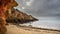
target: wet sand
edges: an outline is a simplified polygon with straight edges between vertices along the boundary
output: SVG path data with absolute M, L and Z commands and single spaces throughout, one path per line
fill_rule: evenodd
M 38 29 L 26 27 L 19 27 L 18 25 L 18 27 L 15 25 L 11 25 L 11 24 L 7 26 L 7 34 L 60 34 L 60 31 L 56 31 L 50 30 Z

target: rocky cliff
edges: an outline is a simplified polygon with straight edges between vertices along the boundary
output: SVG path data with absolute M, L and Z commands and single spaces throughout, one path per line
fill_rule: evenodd
M 11 11 L 10 15 L 8 11 L 7 13 L 6 11 L 6 15 L 9 17 L 7 17 L 6 22 L 9 23 L 20 23 L 21 24 L 31 22 L 39 20 L 37 19 L 32 16 L 22 12 L 17 9 L 14 9 L 14 7 Z M 8 14 L 9 14 L 9 15 L 8 15 Z

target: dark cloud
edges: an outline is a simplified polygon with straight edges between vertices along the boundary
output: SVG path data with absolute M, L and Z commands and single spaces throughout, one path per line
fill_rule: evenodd
M 33 2 L 36 4 L 31 7 L 36 8 L 33 10 L 36 10 L 37 14 L 37 15 L 42 16 L 56 16 L 56 14 L 58 14 L 57 16 L 59 16 L 59 14 L 57 13 L 60 13 L 60 0 L 34 0 L 37 2 Z M 40 2 L 39 3 L 39 1 L 40 1 Z M 34 6 L 36 7 L 33 7 Z
M 41 16 L 60 16 L 60 0 L 34 0 L 32 3 L 32 4 L 29 9 L 29 10 L 25 9 L 26 12 L 30 14 Z M 22 3 L 24 3 L 23 0 L 16 0 L 19 4 L 18 8 L 23 6 L 26 5 Z M 26 2 L 28 0 L 24 1 Z M 20 6 L 21 3 L 22 6 Z M 31 9 L 32 10 L 30 10 L 30 9 Z

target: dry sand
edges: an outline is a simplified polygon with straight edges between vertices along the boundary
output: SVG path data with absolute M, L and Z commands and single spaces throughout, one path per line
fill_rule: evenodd
M 18 27 L 14 25 L 10 25 L 8 26 L 7 27 L 7 34 L 60 34 L 60 31 L 52 31 L 40 29 L 36 29 L 25 27 Z

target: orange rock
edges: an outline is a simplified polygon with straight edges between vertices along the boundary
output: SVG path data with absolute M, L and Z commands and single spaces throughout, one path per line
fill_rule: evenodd
M 15 0 L 0 0 L 0 34 L 6 34 L 7 29 L 6 31 L 6 24 L 5 26 L 6 22 L 6 18 L 5 13 L 8 9 L 10 9 L 15 6 L 17 6 L 17 2 L 16 4 Z

